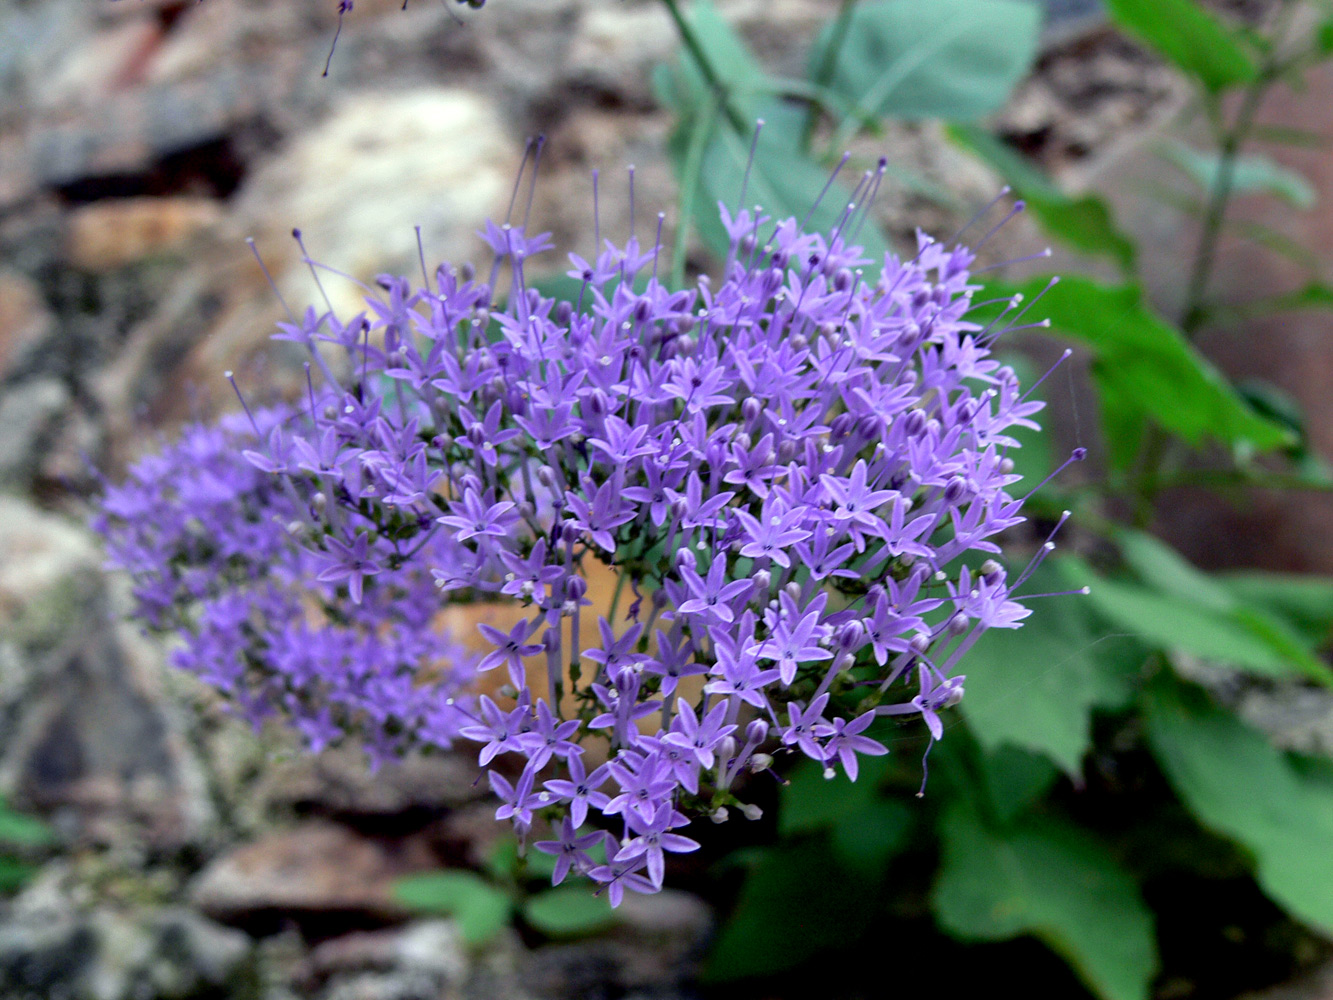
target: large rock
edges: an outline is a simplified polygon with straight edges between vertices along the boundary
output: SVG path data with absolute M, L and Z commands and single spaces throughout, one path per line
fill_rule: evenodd
M 191 900 L 214 919 L 263 930 L 274 929 L 288 920 L 319 927 L 325 934 L 333 927 L 349 928 L 401 919 L 407 914 L 391 895 L 392 884 L 403 876 L 437 866 L 434 856 L 421 838 L 396 839 L 364 837 L 346 827 L 325 821 L 310 821 L 285 831 L 268 834 L 215 859 L 198 875 L 191 888 Z
M 304 752 L 269 770 L 256 793 L 268 806 L 304 814 L 330 815 L 350 822 L 411 825 L 485 797 L 490 792 L 473 757 L 462 753 L 412 756 L 372 771 L 364 753 L 351 747 L 327 750 L 315 756 Z
M 0 787 L 54 817 L 69 835 L 107 842 L 130 834 L 158 848 L 181 846 L 207 837 L 215 817 L 204 774 L 189 747 L 185 726 L 162 686 L 164 666 L 159 649 L 115 621 L 96 546 L 81 529 L 16 499 L 0 496 L 0 646 L 6 666 L 0 694 Z

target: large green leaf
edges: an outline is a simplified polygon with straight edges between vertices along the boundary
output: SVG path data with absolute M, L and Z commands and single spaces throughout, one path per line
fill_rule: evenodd
M 1199 79 L 1208 90 L 1217 91 L 1254 79 L 1257 67 L 1233 35 L 1194 0 L 1105 0 L 1111 17 L 1122 28 L 1146 42 L 1177 66 Z
M 984 129 L 973 124 L 950 125 L 948 132 L 953 139 L 989 164 L 1016 192 L 1046 231 L 1082 253 L 1110 255 L 1126 274 L 1133 271 L 1136 254 L 1135 244 L 1116 227 L 1106 202 L 1092 194 L 1072 196 L 1065 193 L 1043 173 L 1014 150 Z
M 616 914 L 604 895 L 594 895 L 593 885 L 585 884 L 559 886 L 532 897 L 524 904 L 523 915 L 528 924 L 548 935 L 559 937 L 579 936 L 594 933 L 616 923 Z
M 1260 153 L 1235 157 L 1232 164 L 1230 186 L 1234 194 L 1259 193 L 1272 194 L 1301 209 L 1310 209 L 1316 202 L 1316 191 L 1305 177 L 1293 170 L 1282 166 Z M 1161 152 L 1178 167 L 1202 190 L 1211 191 L 1217 183 L 1223 160 L 1220 154 L 1210 151 L 1200 151 L 1179 142 L 1171 142 L 1161 145 Z
M 1033 317 L 1049 316 L 1053 333 L 1084 344 L 1094 352 L 1093 369 L 1105 416 L 1109 457 L 1115 468 L 1126 469 L 1138 454 L 1138 440 L 1127 440 L 1119 433 L 1147 418 L 1196 446 L 1208 438 L 1247 450 L 1270 450 L 1293 442 L 1290 430 L 1257 414 L 1206 359 L 1174 328 L 1143 303 L 1141 291 L 1135 285 L 1109 286 L 1079 276 L 1061 280 L 1034 308 Z M 1037 278 L 1017 287 L 989 284 L 989 291 L 1022 292 L 1029 298 L 1045 289 L 1049 279 Z
M 729 242 L 718 215 L 719 201 L 735 212 L 744 186 L 746 208 L 758 204 L 776 220 L 809 215 L 808 230 L 830 234 L 842 218 L 849 198 L 846 188 L 836 183 L 812 213 L 812 204 L 829 179 L 828 170 L 800 152 L 803 117 L 799 108 L 768 97 L 772 89 L 762 69 L 744 43 L 709 2 L 694 4 L 689 18 L 726 91 L 726 104 L 746 127 L 761 117 L 765 123 L 750 166 L 752 134 L 738 134 L 734 122 L 717 107 L 717 97 L 699 72 L 691 54 L 684 52 L 674 67 L 661 67 L 653 78 L 658 99 L 678 116 L 667 147 L 683 191 L 694 194 L 685 207 L 705 242 L 718 256 L 725 255 Z M 880 261 L 888 246 L 873 224 L 862 225 L 847 241 L 861 244 L 872 261 Z
M 1333 670 L 1323 663 L 1295 629 L 1260 609 L 1240 604 L 1222 607 L 1207 602 L 1217 594 L 1204 597 L 1097 576 L 1090 568 L 1070 556 L 1063 561 L 1073 574 L 1090 588 L 1089 602 L 1114 626 L 1160 649 L 1183 652 L 1216 663 L 1270 677 L 1304 676 L 1326 683 L 1333 682 Z
M 1219 575 L 1217 579 L 1241 601 L 1254 608 L 1261 608 L 1284 619 L 1301 632 L 1316 649 L 1327 647 L 1333 634 L 1333 578 L 1252 571 Z
M 887 757 L 861 757 L 858 780 L 853 782 L 839 769 L 831 780 L 824 777 L 824 768 L 809 760 L 803 760 L 792 772 L 780 795 L 779 833 L 785 837 L 818 831 L 839 824 L 849 815 L 867 808 L 878 798 L 877 784 L 890 766 Z
M 971 809 L 959 802 L 947 811 L 941 823 L 943 861 L 933 895 L 933 908 L 942 927 L 953 936 L 977 940 L 1004 940 L 1031 933 L 1065 958 L 1092 991 L 1107 1000 L 1144 1000 L 1157 966 L 1152 918 L 1134 881 L 1101 844 L 1084 831 L 1050 819 L 1033 819 L 1003 832 L 987 828 Z
M 1042 601 L 1020 629 L 990 629 L 966 656 L 966 693 L 960 707 L 980 745 L 989 752 L 1008 745 L 1045 755 L 1067 773 L 1078 774 L 1091 737 L 1091 712 L 1096 706 L 1116 707 L 1124 703 L 1136 663 L 1122 636 L 1103 637 L 1090 619 L 1091 607 L 1086 597 L 1076 594 Z M 1030 592 L 1066 591 L 1082 586 L 1062 570 L 1063 561 L 1049 560 L 1024 589 Z
M 1299 918 L 1327 933 L 1333 932 L 1333 781 L 1321 769 L 1298 769 L 1260 733 L 1243 724 L 1234 715 L 1213 705 L 1202 692 L 1164 677 L 1148 691 L 1144 704 L 1149 742 L 1169 781 L 1198 819 L 1209 828 L 1238 842 L 1254 857 L 1257 880 L 1266 893 Z
M 829 87 L 868 114 L 917 119 L 973 120 L 999 108 L 1032 63 L 1040 30 L 1040 5 L 1019 0 L 884 0 L 857 5 L 834 64 Z M 811 58 L 812 67 L 822 66 L 835 29 L 831 24 L 816 41 Z
M 726 981 L 785 972 L 817 956 L 827 956 L 852 946 L 880 912 L 881 879 L 866 877 L 842 861 L 823 837 L 812 837 L 764 851 L 748 873 L 735 910 L 719 932 L 703 974 L 706 980 Z
M 399 880 L 393 887 L 393 897 L 406 907 L 423 912 L 450 915 L 456 919 L 463 938 L 471 944 L 484 944 L 509 922 L 512 906 L 511 898 L 470 871 L 435 871 Z

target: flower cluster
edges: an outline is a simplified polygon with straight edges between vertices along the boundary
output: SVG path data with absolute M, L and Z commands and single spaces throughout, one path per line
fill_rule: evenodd
M 963 697 L 958 661 L 986 628 L 1015 628 L 1027 614 L 998 555 L 997 534 L 1021 522 L 1009 433 L 1041 408 L 988 350 L 998 330 L 971 322 L 970 251 L 920 238 L 916 256 L 869 261 L 840 234 L 804 233 L 796 221 L 722 211 L 733 249 L 721 279 L 674 292 L 657 280 L 657 249 L 607 243 L 592 261 L 570 254 L 577 295 L 559 302 L 528 286 L 526 264 L 550 242 L 517 226 L 490 224 L 483 237 L 496 257 L 488 281 L 444 265 L 424 287 L 383 275 L 363 314 L 346 321 L 311 309 L 276 336 L 306 345 L 322 375 L 300 403 L 197 429 L 107 493 L 102 523 L 114 563 L 135 575 L 140 612 L 150 623 L 181 628 L 188 639 L 176 660 L 227 694 L 251 717 L 291 716 L 313 747 L 354 734 L 379 755 L 473 740 L 506 819 L 525 837 L 537 826 L 556 833 L 535 846 L 557 856 L 556 882 L 573 869 L 607 885 L 611 896 L 661 887 L 666 854 L 699 846 L 679 831 L 697 816 L 756 811 L 741 801 L 746 773 L 767 769 L 782 750 L 856 777 L 859 756 L 886 753 L 872 726 L 880 716 L 920 715 L 938 740 L 942 712 Z M 511 629 L 480 625 L 486 651 L 468 655 L 431 626 L 445 603 L 506 601 L 523 612 Z M 588 581 L 598 563 L 618 581 L 605 614 L 597 614 Z M 512 290 L 501 309 L 494 287 L 505 264 Z M 492 670 L 503 679 L 481 690 L 473 683 Z

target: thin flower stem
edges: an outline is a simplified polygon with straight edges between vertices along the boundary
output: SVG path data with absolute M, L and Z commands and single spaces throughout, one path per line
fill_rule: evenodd
M 685 19 L 676 0 L 662 0 L 675 25 L 683 43 L 693 58 L 706 82 L 716 95 L 722 109 L 732 127 L 740 134 L 747 134 L 750 129 L 743 117 L 731 104 L 728 88 L 709 58 L 694 30 Z

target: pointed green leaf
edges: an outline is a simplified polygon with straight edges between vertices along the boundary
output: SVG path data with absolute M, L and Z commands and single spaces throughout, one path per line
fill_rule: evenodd
M 1257 71 L 1254 63 L 1229 30 L 1193 0 L 1106 0 L 1108 10 L 1112 18 L 1119 26 L 1152 46 L 1178 67 L 1199 79 L 1208 90 L 1219 91 L 1254 79 Z
M 915 119 L 973 120 L 999 108 L 1033 62 L 1042 18 L 1039 5 L 1015 0 L 882 0 L 856 6 L 831 75 L 829 87 L 870 114 Z M 811 67 L 821 66 L 835 28 L 829 24 L 812 49 Z
M 555 937 L 567 937 L 591 934 L 613 925 L 617 918 L 604 894 L 595 896 L 593 886 L 587 883 L 555 887 L 530 898 L 524 905 L 523 915 L 528 924 L 545 934 Z
M 1262 735 L 1214 704 L 1200 691 L 1163 677 L 1149 692 L 1144 704 L 1149 742 L 1169 781 L 1202 824 L 1244 846 L 1254 858 L 1257 880 L 1267 894 L 1299 918 L 1326 933 L 1333 932 L 1333 796 L 1333 781 L 1319 769 L 1298 769 Z
M 958 803 L 947 811 L 940 826 L 944 857 L 931 902 L 940 924 L 949 933 L 965 939 L 992 941 L 1033 934 L 1061 955 L 1095 994 L 1108 1000 L 1144 1000 L 1157 967 L 1153 920 L 1132 877 L 1122 869 L 1104 847 L 1083 830 L 1049 819 L 1034 819 L 1006 831 L 989 830 L 970 809 Z

